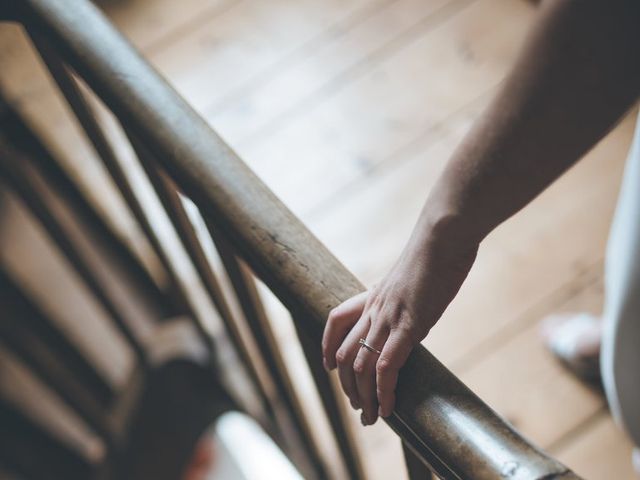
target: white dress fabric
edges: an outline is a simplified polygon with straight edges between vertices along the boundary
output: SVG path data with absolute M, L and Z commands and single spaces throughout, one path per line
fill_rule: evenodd
M 604 329 L 601 353 L 601 368 L 607 399 L 615 419 L 628 434 L 637 447 L 640 447 L 640 119 L 636 125 L 635 135 L 627 161 L 617 206 L 608 242 L 605 271 L 605 288 Z

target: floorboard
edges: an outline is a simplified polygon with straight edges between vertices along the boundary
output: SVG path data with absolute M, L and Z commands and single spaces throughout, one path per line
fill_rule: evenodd
M 608 413 L 602 413 L 595 418 L 573 441 L 557 452 L 554 452 L 559 460 L 570 466 L 585 479 L 594 480 L 634 480 L 639 477 L 634 473 L 631 461 L 631 455 L 632 447 L 630 442 L 620 431 Z

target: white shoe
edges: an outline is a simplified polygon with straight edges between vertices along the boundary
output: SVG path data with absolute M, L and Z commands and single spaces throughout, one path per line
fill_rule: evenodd
M 601 382 L 599 361 L 600 357 L 601 321 L 599 317 L 586 313 L 566 313 L 552 315 L 544 319 L 541 326 L 541 332 L 545 343 L 547 347 L 561 363 L 580 379 L 600 388 Z

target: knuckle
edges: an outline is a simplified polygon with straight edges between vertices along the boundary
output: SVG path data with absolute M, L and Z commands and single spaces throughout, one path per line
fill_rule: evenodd
M 329 312 L 327 319 L 328 322 L 335 322 L 339 315 L 338 309 L 337 307 L 333 307 Z
M 376 371 L 379 375 L 383 375 L 391 371 L 392 367 L 392 365 L 390 359 L 386 358 L 380 358 L 376 364 Z
M 413 322 L 408 318 L 399 318 L 397 322 L 393 329 L 398 331 L 403 334 L 406 338 L 411 340 L 413 342 L 415 341 L 416 333 L 416 328 Z
M 357 375 L 361 375 L 365 372 L 366 368 L 365 362 L 360 358 L 356 358 L 353 365 L 353 369 L 356 374 Z
M 407 318 L 403 306 L 394 302 L 386 306 L 384 310 L 384 315 L 386 319 L 387 324 L 390 329 L 395 329 L 399 328 L 406 323 Z
M 337 351 L 336 356 L 336 360 L 337 364 L 344 367 L 348 362 L 349 358 L 348 352 L 342 348 Z

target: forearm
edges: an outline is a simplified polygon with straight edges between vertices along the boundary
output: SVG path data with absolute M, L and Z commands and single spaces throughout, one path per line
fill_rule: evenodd
M 636 101 L 640 92 L 640 2 L 636 0 L 556 0 L 545 4 L 539 20 L 516 64 L 497 97 L 456 151 L 430 195 L 414 234 L 414 243 L 431 234 L 434 225 L 452 223 L 457 236 L 477 243 L 499 224 L 523 207 L 579 159 L 604 136 Z

